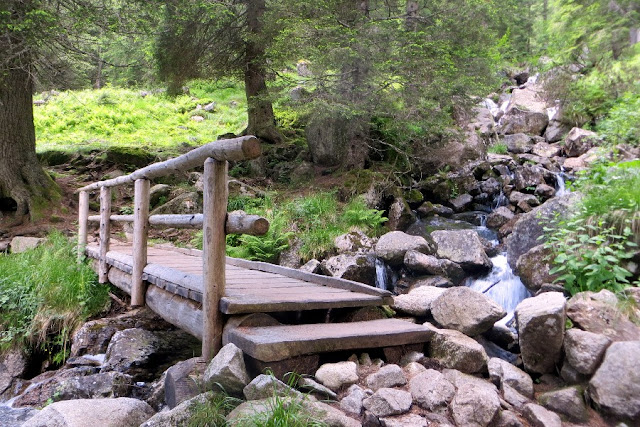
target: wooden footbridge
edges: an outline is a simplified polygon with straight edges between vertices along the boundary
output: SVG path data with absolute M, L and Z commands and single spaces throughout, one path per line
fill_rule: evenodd
M 212 142 L 173 159 L 150 165 L 125 176 L 94 183 L 79 189 L 79 260 L 86 256 L 96 259 L 100 283 L 110 282 L 130 294 L 132 307 L 146 305 L 163 318 L 202 340 L 202 357 L 207 360 L 212 358 L 224 343 L 232 342 L 258 361 L 269 362 L 326 351 L 381 347 L 427 342 L 432 333 L 429 329 L 399 319 L 386 319 L 349 323 L 301 325 L 283 325 L 272 320 L 259 322 L 239 316 L 253 314 L 254 319 L 262 313 L 269 313 L 386 305 L 392 302 L 390 292 L 355 282 L 308 273 L 271 264 L 226 257 L 226 233 L 262 235 L 268 231 L 269 224 L 264 218 L 239 212 L 227 213 L 228 190 L 227 185 L 228 162 L 256 158 L 262 153 L 257 138 L 249 136 Z M 152 179 L 197 167 L 204 164 L 204 213 L 196 215 L 149 215 L 149 187 Z M 149 226 L 166 227 L 203 228 L 203 250 L 183 249 L 165 245 L 149 246 L 147 237 Z M 132 182 L 135 187 L 133 215 L 111 215 L 111 188 Z M 132 222 L 134 231 L 132 244 L 113 241 L 110 236 L 111 222 Z M 99 222 L 100 235 L 98 244 L 87 244 L 87 230 L 90 222 Z M 91 192 L 100 191 L 100 215 L 89 216 L 89 199 Z

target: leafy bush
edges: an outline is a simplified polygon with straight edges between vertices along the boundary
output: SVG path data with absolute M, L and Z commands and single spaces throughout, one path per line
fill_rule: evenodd
M 97 284 L 97 276 L 86 263 L 77 264 L 74 246 L 60 232 L 53 232 L 48 238 L 45 244 L 33 250 L 18 254 L 8 255 L 0 255 L 0 350 L 16 345 L 33 349 L 38 348 L 49 352 L 53 362 L 61 363 L 67 355 L 70 334 L 81 322 L 103 310 L 108 302 L 108 286 Z
M 613 144 L 627 143 L 636 146 L 640 145 L 640 94 L 634 93 L 627 93 L 626 95 L 617 100 L 607 117 L 598 124 L 597 130 L 602 137 Z
M 579 177 L 573 187 L 584 194 L 575 210 L 566 220 L 559 222 L 556 226 L 546 228 L 546 239 L 545 246 L 552 251 L 554 268 L 550 272 L 559 275 L 557 281 L 563 283 L 572 294 L 586 290 L 595 291 L 602 289 L 620 291 L 630 284 L 631 273 L 622 266 L 624 262 L 633 256 L 633 250 L 640 239 L 640 161 L 618 164 L 599 164 Z

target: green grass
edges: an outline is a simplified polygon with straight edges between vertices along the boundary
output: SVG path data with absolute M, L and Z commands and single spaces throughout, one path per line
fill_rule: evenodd
M 96 275 L 86 263 L 77 264 L 74 246 L 61 233 L 55 232 L 50 234 L 45 244 L 33 250 L 18 254 L 0 255 L 0 351 L 14 346 L 30 350 L 38 349 L 49 352 L 52 362 L 61 363 L 68 354 L 70 334 L 76 327 L 89 317 L 102 311 L 108 303 L 108 286 L 98 284 Z
M 324 256 L 332 252 L 335 238 L 340 235 L 356 229 L 371 234 L 379 234 L 386 219 L 382 216 L 383 212 L 368 208 L 360 198 L 356 198 L 346 204 L 340 203 L 334 192 L 321 192 L 312 195 L 279 201 L 270 196 L 262 198 L 236 197 L 229 200 L 229 210 L 243 210 L 248 213 L 264 216 L 270 223 L 270 230 L 265 236 L 233 235 L 227 236 L 227 255 L 234 257 L 271 262 L 277 262 L 279 254 L 287 248 L 294 238 L 301 242 L 300 255 L 304 261 Z M 200 233 L 192 244 L 202 247 L 202 237 Z
M 34 119 L 37 137 L 37 151 L 43 151 L 55 149 L 76 150 L 80 148 L 100 148 L 106 146 L 138 146 L 163 149 L 174 149 L 182 144 L 199 145 L 215 140 L 217 136 L 226 133 L 239 133 L 247 126 L 246 103 L 242 84 L 232 82 L 218 82 L 196 81 L 190 84 L 190 94 L 173 98 L 147 91 L 148 95 L 143 97 L 140 90 L 109 88 L 98 90 L 66 91 L 49 98 L 44 105 L 34 107 Z M 197 108 L 198 104 L 204 106 L 211 102 L 216 102 L 216 109 L 210 113 Z M 204 117 L 205 121 L 197 122 L 190 118 L 196 115 Z M 44 94 L 39 94 L 35 99 L 43 99 Z
M 494 143 L 487 148 L 488 153 L 499 154 L 507 154 L 508 150 L 506 144 L 502 143 Z
M 224 427 L 228 425 L 226 417 L 241 401 L 238 399 L 230 397 L 223 393 L 210 393 L 204 403 L 197 403 L 190 409 L 191 415 L 186 425 L 188 427 Z

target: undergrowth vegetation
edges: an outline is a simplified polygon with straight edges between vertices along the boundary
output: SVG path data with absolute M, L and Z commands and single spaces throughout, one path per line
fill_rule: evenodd
M 49 91 L 38 95 L 34 98 L 45 103 L 34 108 L 34 119 L 37 135 L 37 147 L 39 151 L 57 149 L 97 148 L 105 145 L 142 146 L 153 148 L 174 148 L 184 143 L 191 145 L 203 144 L 216 139 L 220 134 L 241 132 L 247 125 L 246 104 L 243 85 L 232 81 L 194 81 L 189 85 L 190 93 L 172 99 L 160 91 L 147 91 L 119 88 L 107 88 L 99 90 L 66 91 L 53 95 Z M 203 107 L 215 102 L 214 110 L 206 111 Z
M 323 192 L 279 202 L 269 195 L 262 198 L 256 198 L 241 196 L 229 199 L 228 211 L 243 210 L 248 213 L 264 216 L 270 223 L 270 228 L 266 236 L 234 235 L 227 236 L 227 254 L 233 257 L 270 262 L 277 262 L 279 255 L 295 241 L 300 245 L 299 252 L 304 261 L 329 254 L 333 249 L 334 239 L 340 235 L 356 229 L 369 234 L 379 234 L 386 219 L 381 211 L 368 208 L 362 198 L 356 198 L 345 204 L 339 202 L 335 193 L 329 192 Z M 202 238 L 200 233 L 193 243 L 201 248 Z
M 37 248 L 23 253 L 8 255 L 0 255 L 0 352 L 14 346 L 29 350 L 47 353 L 52 362 L 59 364 L 67 357 L 70 345 L 70 335 L 76 327 L 89 317 L 98 313 L 106 308 L 108 301 L 108 286 L 98 284 L 96 275 L 86 263 L 78 264 L 74 247 L 65 236 L 57 231 L 49 235 L 45 244 Z
M 554 253 L 552 273 L 558 274 L 557 282 L 564 283 L 566 289 L 573 294 L 583 291 L 597 291 L 605 288 L 620 293 L 626 286 L 640 286 L 640 281 L 630 282 L 633 275 L 625 266 L 625 261 L 631 259 L 638 247 L 640 232 L 640 160 L 630 162 L 614 164 L 598 164 L 579 177 L 573 187 L 584 195 L 570 216 L 553 227 L 546 228 L 547 233 L 545 246 Z

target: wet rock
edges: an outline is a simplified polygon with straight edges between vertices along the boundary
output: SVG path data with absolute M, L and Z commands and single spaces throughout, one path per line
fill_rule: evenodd
M 499 387 L 506 384 L 513 388 L 520 393 L 528 398 L 532 398 L 534 393 L 533 382 L 529 375 L 515 366 L 503 360 L 496 358 L 491 358 L 488 363 L 488 368 L 491 381 Z
M 526 164 L 522 167 L 518 168 L 515 172 L 515 178 L 514 182 L 516 190 L 520 191 L 529 188 L 535 188 L 537 185 L 545 183 L 544 178 L 544 174 L 543 170 L 540 166 L 528 164 Z
M 271 375 L 260 374 L 256 377 L 244 388 L 243 393 L 246 399 L 251 401 L 264 399 L 275 396 L 290 397 L 294 398 L 303 396 L 300 392 L 294 389 Z
M 573 328 L 565 332 L 564 346 L 566 361 L 578 372 L 582 374 L 589 375 L 594 373 L 599 365 L 611 341 L 605 336 Z
M 84 376 L 72 377 L 60 382 L 53 395 L 53 400 L 93 399 L 98 398 L 126 397 L 130 395 L 133 384 L 131 376 L 116 372 L 107 372 Z
M 531 137 L 525 134 L 521 133 L 517 133 L 515 134 L 505 135 L 503 140 L 506 145 L 509 152 L 518 154 L 527 153 L 531 152 L 533 144 Z
M 496 229 L 501 227 L 514 218 L 514 213 L 510 211 L 506 206 L 500 206 L 493 211 L 487 218 L 487 226 L 491 228 L 496 228 Z
M 0 418 L 3 427 L 20 427 L 28 420 L 38 413 L 39 411 L 35 409 L 29 408 L 11 408 L 7 406 L 0 406 Z
M 518 355 L 511 352 L 502 348 L 493 342 L 488 340 L 484 336 L 480 335 L 473 338 L 484 348 L 486 353 L 489 358 L 497 358 L 507 362 L 511 364 L 516 364 L 518 361 Z
M 424 372 L 417 375 L 410 380 L 409 389 L 413 398 L 414 402 L 423 408 L 433 412 L 445 412 L 449 403 L 453 398 L 455 394 L 455 387 L 438 371 L 432 369 L 428 369 Z
M 151 417 L 154 413 L 153 409 L 146 403 L 136 399 L 122 397 L 113 399 L 84 399 L 56 402 L 49 405 L 23 424 L 23 427 L 65 427 L 88 426 L 121 427 L 137 427 Z
M 397 310 L 413 316 L 426 316 L 431 310 L 431 304 L 446 290 L 443 288 L 439 288 L 431 286 L 422 286 L 410 290 L 407 294 L 394 296 L 394 302 L 393 307 Z
M 435 334 L 430 344 L 430 357 L 438 360 L 443 366 L 463 372 L 470 373 L 474 373 L 484 371 L 487 365 L 487 356 L 485 350 L 478 342 L 458 331 L 444 329 L 440 330 L 434 328 Z
M 355 362 L 339 362 L 337 363 L 328 363 L 321 366 L 316 372 L 315 376 L 318 381 L 332 390 L 336 391 L 344 386 L 353 384 L 358 381 L 357 366 Z
M 509 199 L 510 203 L 517 206 L 521 210 L 525 212 L 531 211 L 531 208 L 539 205 L 540 203 L 538 199 L 535 195 L 522 193 L 518 191 L 512 191 L 509 195 Z
M 589 394 L 594 403 L 604 411 L 617 416 L 636 420 L 640 419 L 640 371 L 638 367 L 640 363 L 640 341 L 629 341 L 625 342 L 615 342 L 608 347 L 602 363 L 589 383 Z
M 557 413 L 571 421 L 579 423 L 587 421 L 589 417 L 582 393 L 577 387 L 570 387 L 559 390 L 544 393 L 538 396 L 538 400 L 545 408 Z
M 561 359 L 564 334 L 565 318 L 565 308 L 566 302 L 562 293 L 550 292 L 541 295 L 523 300 L 517 307 L 515 312 L 520 348 L 525 370 L 541 374 L 554 372 L 557 364 Z
M 541 406 L 536 404 L 531 403 L 526 405 L 522 413 L 525 419 L 530 423 L 532 427 L 562 427 L 562 423 L 560 417 L 553 412 L 548 410 Z
M 360 231 L 356 230 L 339 236 L 334 239 L 334 246 L 339 254 L 348 253 L 353 253 L 363 251 L 367 252 L 373 249 L 374 243 L 367 235 Z
M 388 229 L 398 231 L 406 230 L 411 224 L 415 222 L 415 216 L 409 205 L 405 199 L 400 197 L 397 197 L 389 208 L 388 219 L 386 225 Z
M 413 250 L 426 254 L 431 255 L 435 253 L 437 249 L 436 245 L 432 240 L 419 236 L 412 236 L 400 231 L 392 231 L 381 236 L 375 247 L 375 252 L 377 256 L 393 266 L 398 266 L 402 265 L 406 251 Z
M 25 252 L 29 250 L 34 249 L 41 245 L 45 243 L 46 239 L 42 238 L 31 237 L 23 236 L 15 236 L 11 241 L 10 245 L 11 253 L 20 253 Z
M 333 277 L 365 283 L 375 283 L 376 278 L 375 263 L 375 257 L 371 254 L 341 254 L 322 261 L 321 265 L 321 269 L 324 273 Z
M 552 254 L 549 249 L 545 249 L 544 245 L 538 245 L 521 255 L 516 263 L 516 271 L 522 282 L 530 291 L 534 292 L 538 290 L 546 283 L 552 283 L 557 276 L 550 274 L 550 263 L 552 258 Z
M 394 288 L 395 292 L 399 294 L 403 294 L 415 289 L 422 287 L 431 287 L 446 288 L 454 286 L 450 280 L 441 276 L 421 276 L 417 277 L 407 277 L 397 281 Z
M 410 393 L 403 390 L 388 388 L 381 388 L 375 392 L 372 396 L 368 397 L 363 400 L 363 407 L 378 417 L 384 417 L 401 414 L 408 412 L 412 404 L 412 397 Z
M 360 415 L 362 411 L 363 407 L 363 401 L 367 396 L 366 392 L 360 386 L 353 384 L 355 385 L 350 386 L 346 394 L 340 402 L 340 407 L 346 412 L 351 414 Z
M 463 194 L 449 200 L 449 203 L 455 212 L 463 212 L 473 201 L 473 197 L 469 194 Z
M 389 388 L 403 385 L 407 383 L 407 380 L 402 369 L 397 364 L 389 364 L 382 367 L 376 372 L 367 376 L 364 381 L 368 387 L 374 391 L 383 388 Z
M 488 426 L 497 414 L 500 407 L 500 401 L 496 392 L 486 388 L 482 388 L 478 389 L 471 384 L 464 384 L 459 387 L 451 404 L 451 408 L 455 422 L 460 426 L 479 426 L 481 427 Z
M 545 200 L 554 197 L 556 192 L 555 188 L 545 184 L 539 184 L 536 188 L 534 192 L 535 195 L 540 197 Z
M 238 396 L 242 395 L 243 389 L 248 385 L 251 380 L 249 376 L 245 365 L 243 352 L 234 343 L 229 343 L 222 348 L 210 362 L 205 371 L 203 378 L 204 382 L 208 388 L 213 389 L 220 386 L 224 392 L 234 396 Z
M 519 216 L 517 221 L 513 227 L 513 231 L 506 240 L 507 251 L 509 262 L 512 268 L 516 268 L 516 264 L 519 257 L 541 243 L 538 238 L 544 234 L 543 228 L 556 220 L 556 215 L 563 216 L 567 212 L 569 208 L 579 197 L 578 193 L 571 193 L 564 196 L 559 196 L 549 200 L 530 212 Z
M 564 152 L 567 157 L 578 157 L 585 153 L 594 146 L 598 139 L 598 135 L 594 132 L 576 127 L 573 127 L 566 136 L 564 142 Z
M 31 380 L 32 384 L 21 394 L 14 400 L 13 405 L 15 407 L 34 406 L 32 407 L 44 406 L 49 399 L 53 399 L 61 383 L 68 379 L 78 378 L 84 376 L 96 374 L 97 369 L 92 367 L 78 367 L 57 371 L 48 371 L 35 377 Z
M 473 336 L 478 335 L 490 329 L 494 324 L 498 320 L 505 316 L 506 312 L 500 306 L 484 295 L 467 287 L 462 286 L 447 289 L 431 304 L 431 312 L 435 320 L 446 329 L 453 329 L 461 332 L 469 336 Z
M 492 264 L 485 252 L 481 242 L 476 232 L 471 230 L 440 230 L 431 232 L 431 236 L 437 245 L 437 257 L 447 259 L 460 265 L 466 271 L 470 273 L 475 273 L 487 271 L 492 268 Z
M 567 316 L 580 328 L 589 332 L 603 335 L 614 341 L 623 341 L 640 340 L 640 329 L 627 318 L 617 307 L 617 297 L 609 291 L 604 290 L 597 293 L 589 292 L 582 292 L 575 295 L 567 302 Z

